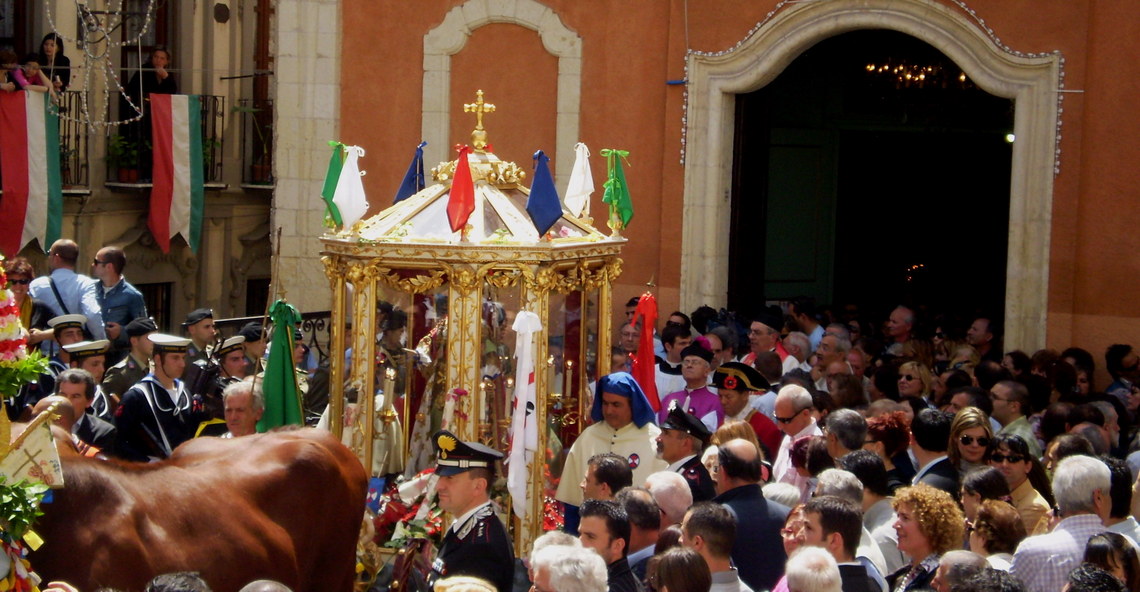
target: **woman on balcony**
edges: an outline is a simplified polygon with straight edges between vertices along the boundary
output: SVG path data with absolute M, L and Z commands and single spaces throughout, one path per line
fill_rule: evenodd
M 42 72 L 47 76 L 56 92 L 63 92 L 69 85 L 71 75 L 69 58 L 64 55 L 64 47 L 62 38 L 54 32 L 44 36 L 38 55 L 37 60 L 41 67 Z

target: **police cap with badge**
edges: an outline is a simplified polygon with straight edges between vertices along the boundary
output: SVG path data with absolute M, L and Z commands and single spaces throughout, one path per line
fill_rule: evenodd
M 684 432 L 700 440 L 702 445 L 706 445 L 713 434 L 706 425 L 695 416 L 685 411 L 679 407 L 675 407 L 670 410 L 666 419 L 660 426 L 662 430 L 675 430 Z
M 713 386 L 719 389 L 741 392 L 765 392 L 771 389 L 770 384 L 754 367 L 738 362 L 729 362 L 718 367 L 713 376 Z
M 105 356 L 110 346 L 110 341 L 105 339 L 104 340 L 88 341 L 83 341 L 76 343 L 62 346 L 65 351 L 67 351 L 73 361 L 81 361 L 88 358 L 96 356 Z
M 495 473 L 495 462 L 503 458 L 503 453 L 476 442 L 462 442 L 453 434 L 445 430 L 441 430 L 434 435 L 433 442 L 437 455 L 435 474 L 442 477 L 456 475 L 472 469 L 483 468 Z

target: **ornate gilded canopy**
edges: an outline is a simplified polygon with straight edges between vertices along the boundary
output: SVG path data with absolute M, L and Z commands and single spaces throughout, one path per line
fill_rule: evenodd
M 332 352 L 351 350 L 350 356 L 332 355 L 330 408 L 333 433 L 344 433 L 346 419 L 373 417 L 374 421 L 356 421 L 350 430 L 361 459 L 377 473 L 390 469 L 390 452 L 375 443 L 392 421 L 401 421 L 407 472 L 418 470 L 431 459 L 423 434 L 445 425 L 464 440 L 479 440 L 507 453 L 513 380 L 514 334 L 509 330 L 515 313 L 525 309 L 538 315 L 545 329 L 534 338 L 535 358 L 548 370 L 534 372 L 539 402 L 535 415 L 540 426 L 540 450 L 555 450 L 558 439 L 568 445 L 581 429 L 592 382 L 609 371 L 612 304 L 610 286 L 621 271 L 620 251 L 626 240 L 617 234 L 606 236 L 592 226 L 592 219 L 575 217 L 565 209 L 548 233 L 540 236 L 525 208 L 529 194 L 523 169 L 488 152 L 482 117 L 494 107 L 482 101 L 481 90 L 476 103 L 465 106 L 478 117 L 468 161 L 474 183 L 475 208 L 461 232 L 453 232 L 446 212 L 458 161 L 445 162 L 431 170 L 435 183 L 364 221 L 323 237 L 322 259 L 333 290 Z M 548 468 L 557 479 L 558 458 L 530 464 L 529 513 L 516 527 L 516 544 L 526 545 L 541 532 L 543 491 Z M 359 414 L 345 415 L 345 386 L 379 396 L 359 398 Z M 407 319 L 400 344 L 391 332 L 399 330 L 400 310 Z M 379 380 L 390 367 L 401 374 L 395 379 Z

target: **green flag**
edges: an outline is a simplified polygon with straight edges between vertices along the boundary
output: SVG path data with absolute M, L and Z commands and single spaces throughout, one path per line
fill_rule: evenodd
M 342 143 L 334 141 L 329 141 L 332 151 L 321 195 L 327 206 L 328 215 L 339 229 L 343 224 L 339 209 L 333 201 L 335 192 L 344 162 L 344 152 Z
M 293 333 L 301 318 L 299 312 L 292 306 L 283 300 L 278 299 L 270 308 L 269 315 L 274 327 L 269 356 L 262 383 L 265 406 L 263 415 L 257 426 L 258 433 L 277 427 L 290 424 L 302 425 L 303 421 L 300 393 L 296 381 L 296 373 L 293 361 Z
M 603 149 L 600 154 L 607 159 L 608 176 L 604 186 L 603 202 L 609 205 L 612 220 L 616 214 L 621 223 L 620 229 L 627 228 L 633 217 L 633 209 L 632 202 L 622 165 L 621 160 L 628 156 L 629 152 L 624 150 L 608 149 Z

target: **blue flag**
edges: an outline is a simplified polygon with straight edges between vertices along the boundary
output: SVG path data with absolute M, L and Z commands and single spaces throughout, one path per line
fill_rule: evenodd
M 427 145 L 427 141 L 422 141 L 418 146 L 412 161 L 398 190 L 395 197 L 394 203 L 398 203 L 420 191 L 425 188 L 425 182 L 423 162 L 423 148 Z
M 535 166 L 535 173 L 526 208 L 540 236 L 544 236 L 563 214 L 561 204 L 547 163 L 550 159 L 540 150 L 534 154 Z

